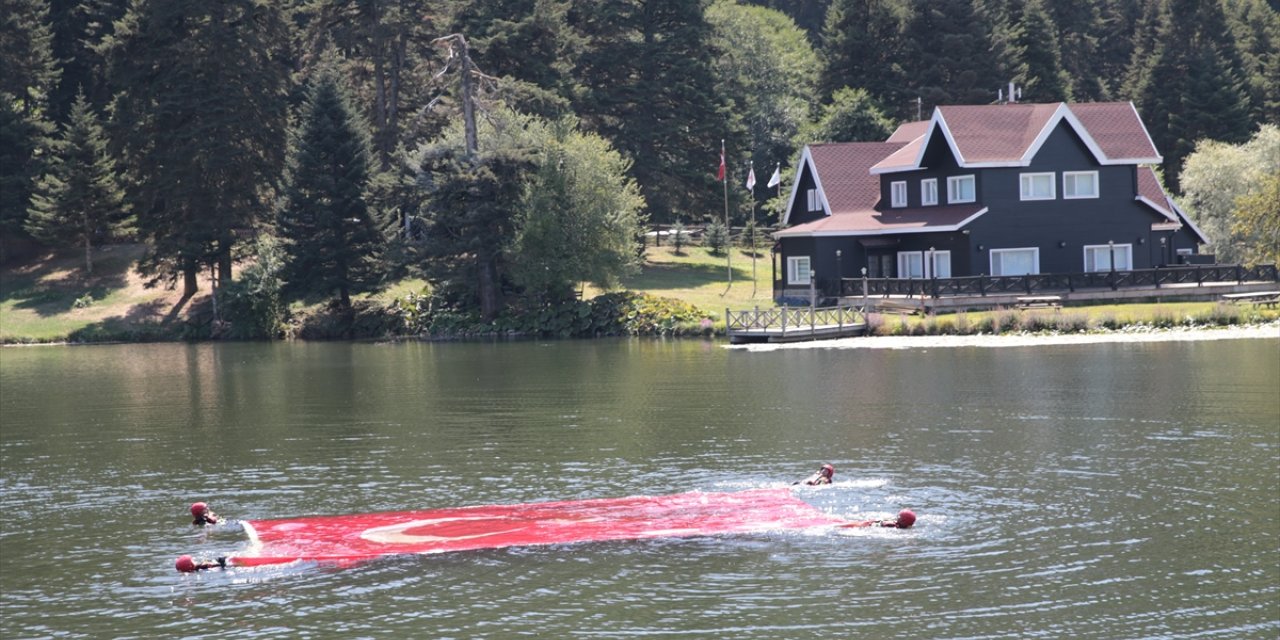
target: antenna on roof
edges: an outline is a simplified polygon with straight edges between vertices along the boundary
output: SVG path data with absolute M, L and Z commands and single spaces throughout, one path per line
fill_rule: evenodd
M 919 95 L 916 100 L 917 112 L 917 116 L 916 120 L 918 121 L 922 120 L 922 100 Z
M 1016 104 L 1018 100 L 1022 98 L 1022 91 L 1021 87 L 1017 87 L 1012 80 L 1008 84 L 1007 103 L 1006 100 L 1006 95 L 1003 89 L 998 89 L 998 94 L 997 103 L 1002 104 Z

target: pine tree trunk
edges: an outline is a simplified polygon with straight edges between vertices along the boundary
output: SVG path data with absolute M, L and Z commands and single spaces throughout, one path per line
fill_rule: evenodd
M 91 242 L 87 234 L 84 240 L 84 242 L 86 273 L 88 276 L 92 276 L 93 272 L 92 253 Z
M 183 298 L 186 299 L 193 297 L 199 289 L 197 277 L 198 275 L 197 266 L 193 260 L 184 261 L 182 270 L 183 276 Z
M 217 260 L 218 272 L 218 281 L 223 283 L 232 282 L 232 262 L 230 242 L 224 242 L 220 248 Z
M 492 259 L 482 259 L 479 269 L 478 293 L 482 320 L 489 321 L 495 318 L 498 313 L 500 305 L 499 294 L 495 274 L 495 268 Z

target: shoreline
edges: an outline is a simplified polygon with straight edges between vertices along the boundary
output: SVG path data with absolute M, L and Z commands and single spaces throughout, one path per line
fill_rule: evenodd
M 725 345 L 729 349 L 762 352 L 791 349 L 876 349 L 983 348 L 1072 345 L 1080 344 L 1181 342 L 1244 339 L 1265 339 L 1280 340 L 1280 321 L 1261 325 L 1217 327 L 1180 327 L 1163 329 L 1135 326 L 1125 329 L 1103 332 L 1059 334 L 1039 333 L 1015 334 L 889 336 L 856 337 L 793 343 Z

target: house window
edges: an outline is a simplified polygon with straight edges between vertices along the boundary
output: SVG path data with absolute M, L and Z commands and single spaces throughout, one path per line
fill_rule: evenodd
M 932 258 L 930 262 L 931 268 L 930 272 L 926 277 L 951 278 L 951 251 L 930 251 Z
M 1132 244 L 1116 244 L 1114 245 L 1085 245 L 1084 250 L 1084 271 L 1089 272 L 1110 271 L 1112 267 L 1112 257 L 1114 254 L 1114 262 L 1115 270 L 1122 271 L 1132 270 Z
M 912 252 L 898 252 L 898 278 L 947 278 L 951 277 L 951 251 L 912 251 Z
M 922 252 L 916 251 L 912 252 L 901 252 L 897 253 L 898 263 L 897 273 L 899 278 L 914 278 L 918 279 L 924 277 Z
M 976 201 L 976 191 L 975 176 L 971 175 L 965 176 L 957 176 L 949 177 L 947 181 L 948 199 L 948 203 L 968 203 Z
M 907 206 L 907 183 L 904 181 L 896 181 L 891 183 L 891 206 L 896 208 Z
M 1083 172 L 1063 172 L 1063 199 L 1099 198 L 1098 171 L 1085 171 Z
M 821 201 L 818 195 L 818 190 L 816 189 L 808 189 L 807 193 L 808 199 L 808 212 L 815 212 L 822 211 Z
M 1020 174 L 1020 199 L 1024 201 L 1031 200 L 1051 200 L 1056 198 L 1055 185 L 1055 174 L 1051 173 L 1026 173 Z
M 809 285 L 811 277 L 811 264 L 809 256 L 791 256 L 787 260 L 788 285 Z
M 930 206 L 938 204 L 938 190 L 936 178 L 921 180 L 921 202 L 922 206 Z
M 1013 276 L 1039 273 L 1039 248 L 991 249 L 990 255 L 991 275 L 996 276 Z

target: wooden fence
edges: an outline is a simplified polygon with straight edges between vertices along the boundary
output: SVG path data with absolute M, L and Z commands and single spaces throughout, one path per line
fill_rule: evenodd
M 782 332 L 801 330 L 808 332 L 824 327 L 844 328 L 864 325 L 867 319 L 861 308 L 848 306 L 826 307 L 784 307 L 748 310 L 736 312 L 726 308 L 726 326 L 729 331 L 743 331 L 776 330 Z
M 1280 273 L 1275 265 L 1261 265 L 1250 267 L 1239 265 L 1186 265 L 1137 270 L 1055 274 L 1036 274 L 1016 276 L 984 276 L 919 279 L 905 278 L 845 278 L 840 280 L 838 295 L 843 297 L 900 295 L 938 298 L 950 296 L 980 296 L 1006 294 L 1027 295 L 1084 290 L 1161 287 L 1169 285 L 1179 285 L 1233 282 L 1237 283 L 1265 281 L 1280 282 Z

